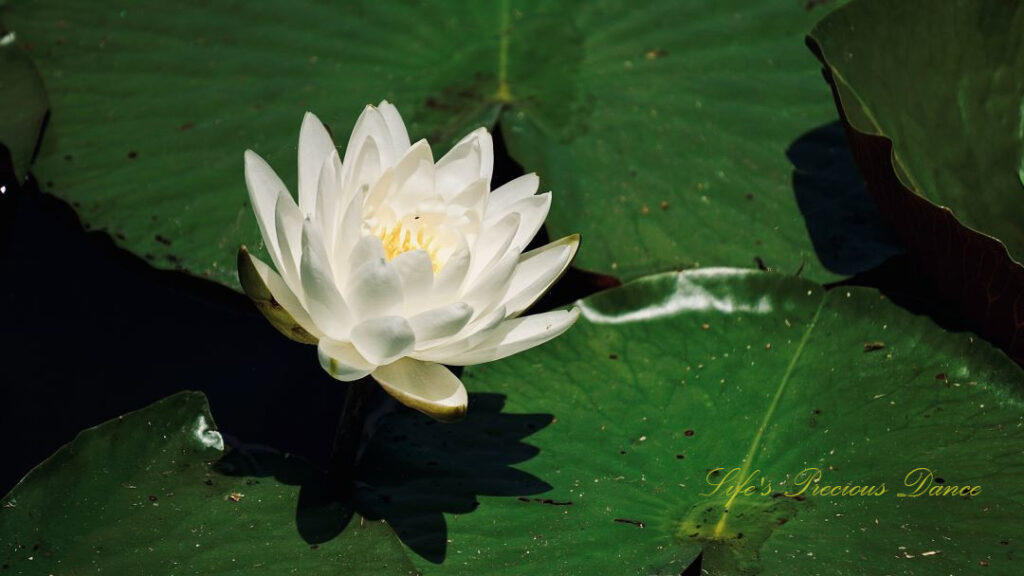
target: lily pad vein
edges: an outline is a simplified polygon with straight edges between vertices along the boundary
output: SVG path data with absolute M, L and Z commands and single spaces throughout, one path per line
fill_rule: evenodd
M 752 464 L 771 419 L 786 389 L 791 376 L 802 354 L 811 334 L 815 329 L 826 300 L 824 293 L 820 302 L 799 343 L 781 379 L 772 401 L 756 433 L 749 449 L 743 461 L 739 478 L 745 478 L 749 475 Z M 724 533 L 729 511 L 736 497 L 741 491 L 736 489 L 725 505 L 721 517 L 715 527 L 714 536 L 719 537 Z

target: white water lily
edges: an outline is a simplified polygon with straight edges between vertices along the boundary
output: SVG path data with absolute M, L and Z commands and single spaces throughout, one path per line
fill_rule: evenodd
M 268 164 L 251 150 L 245 153 L 246 182 L 262 236 L 274 269 L 240 249 L 239 274 L 244 289 L 274 326 L 294 340 L 317 345 L 321 366 L 336 379 L 349 382 L 370 375 L 398 401 L 440 420 L 456 420 L 466 413 L 467 394 L 462 382 L 443 365 L 470 365 L 496 360 L 547 342 L 567 330 L 579 316 L 578 308 L 518 317 L 560 278 L 577 251 L 579 235 L 570 236 L 529 252 L 521 253 L 543 224 L 551 203 L 551 193 L 536 194 L 539 178 L 531 173 L 490 191 L 493 157 L 491 136 L 483 127 L 467 135 L 436 163 L 425 139 L 412 144 L 397 109 L 386 101 L 377 107 L 367 106 L 355 124 L 342 158 L 323 124 L 309 112 L 301 125 L 298 152 L 298 203 Z

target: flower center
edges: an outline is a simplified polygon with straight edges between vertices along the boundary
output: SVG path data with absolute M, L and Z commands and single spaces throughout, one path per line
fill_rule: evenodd
M 442 265 L 438 257 L 440 247 L 436 238 L 423 227 L 418 227 L 414 230 L 404 226 L 400 221 L 390 226 L 379 226 L 372 232 L 382 240 L 386 258 L 389 262 L 399 255 L 409 251 L 422 250 L 429 256 L 434 274 L 440 271 Z

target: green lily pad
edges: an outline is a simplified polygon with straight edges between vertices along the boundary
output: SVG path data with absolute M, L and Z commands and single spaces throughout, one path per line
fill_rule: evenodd
M 423 574 L 679 574 L 701 553 L 706 574 L 967 574 L 986 565 L 990 574 L 1016 574 L 1015 557 L 1024 536 L 1019 522 L 1024 496 L 1019 476 L 1024 466 L 1022 371 L 996 349 L 968 334 L 944 332 L 927 318 L 903 311 L 874 290 L 855 288 L 825 292 L 816 284 L 779 275 L 728 269 L 710 269 L 649 277 L 582 301 L 583 316 L 573 329 L 550 344 L 496 363 L 470 368 L 463 375 L 472 394 L 468 413 L 493 410 L 489 398 L 505 396 L 503 413 L 532 416 L 469 425 L 433 426 L 424 417 L 403 410 L 386 419 L 366 453 L 364 479 L 372 488 L 370 517 L 383 516 L 419 555 L 414 557 Z M 919 466 L 932 469 L 931 487 L 982 486 L 973 496 L 902 497 L 906 475 Z M 736 467 L 749 477 L 757 493 L 730 499 L 727 482 L 716 494 L 708 481 L 720 482 Z M 884 485 L 885 492 L 874 496 L 814 494 L 814 487 Z M 800 494 L 797 476 L 808 467 L 820 469 L 822 478 Z M 517 461 L 518 477 L 490 463 Z M 482 494 L 472 507 L 456 496 L 466 492 Z M 433 551 L 425 543 L 432 530 L 441 531 Z M 446 507 L 445 522 L 431 522 L 429 517 Z M 536 494 L 538 480 L 553 488 Z
M 233 257 L 240 243 L 253 245 L 260 239 L 243 186 L 241 153 L 249 147 L 263 155 L 287 182 L 294 182 L 297 134 L 302 113 L 311 109 L 330 125 L 341 145 L 363 105 L 388 98 L 403 112 L 413 137 L 430 137 L 437 156 L 469 129 L 501 121 L 512 156 L 544 179 L 541 185 L 556 192 L 549 223 L 552 237 L 582 231 L 587 243 L 578 266 L 623 277 L 696 265 L 769 266 L 826 282 L 879 262 L 886 254 L 845 266 L 825 263 L 844 257 L 833 242 L 814 241 L 794 194 L 794 167 L 785 155 L 790 145 L 835 117 L 812 58 L 803 51 L 800 39 L 828 7 L 788 0 L 681 3 L 665 0 L 637 8 L 615 1 L 565 3 L 455 2 L 385 6 L 363 1 L 341 6 L 310 2 L 268 2 L 225 5 L 191 1 L 119 3 L 105 0 L 80 11 L 53 0 L 7 6 L 2 18 L 29 45 L 53 101 L 53 116 L 38 159 L 37 174 L 77 208 L 86 225 L 109 230 L 120 244 L 162 267 L 182 268 L 237 288 Z
M 216 430 L 203 394 L 183 392 L 84 432 L 27 475 L 4 499 L 0 514 L 0 558 L 3 574 L 30 575 L 103 573 L 118 574 L 281 574 L 296 571 L 303 574 L 406 574 L 415 573 L 401 545 L 387 525 L 353 518 L 340 537 L 312 546 L 296 531 L 296 518 L 337 517 L 311 506 L 296 510 L 301 485 L 314 486 L 320 473 L 300 459 L 286 457 L 280 478 L 254 478 L 241 452 L 230 452 L 224 461 L 224 440 Z
M 884 215 L 894 223 L 897 234 L 945 296 L 982 335 L 1006 349 L 1011 356 L 1024 364 L 1024 309 L 1019 305 L 1024 291 L 1024 165 L 1024 44 L 1020 40 L 1024 22 L 1024 4 L 1016 2 L 957 0 L 946 2 L 857 0 L 830 14 L 811 33 L 807 40 L 824 65 L 849 133 L 855 156 Z
M 42 80 L 32 62 L 17 44 L 17 34 L 6 30 L 0 25 L 0 109 L 3 113 L 0 117 L 0 143 L 9 149 L 15 171 L 19 178 L 24 176 L 37 144 L 48 107 L 48 102 Z

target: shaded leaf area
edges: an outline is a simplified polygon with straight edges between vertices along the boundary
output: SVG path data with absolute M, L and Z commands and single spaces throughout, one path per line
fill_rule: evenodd
M 1021 387 L 1024 373 L 998 350 L 968 334 L 942 331 L 929 319 L 903 311 L 873 289 L 841 288 L 826 292 L 814 283 L 768 273 L 713 269 L 649 277 L 583 300 L 583 317 L 570 332 L 544 347 L 495 363 L 467 369 L 464 377 L 471 391 L 507 394 L 510 413 L 551 412 L 555 420 L 529 438 L 540 453 L 516 467 L 551 484 L 552 490 L 533 498 L 483 498 L 473 514 L 449 516 L 447 557 L 439 568 L 414 557 L 423 573 L 611 573 L 678 574 L 700 553 L 707 574 L 791 574 L 795 565 L 827 573 L 961 574 L 985 566 L 994 574 L 1016 574 L 1015 553 L 1024 534 L 1016 520 L 1024 505 Z M 974 496 L 897 497 L 916 490 L 904 485 L 907 474 L 919 466 L 932 470 L 931 487 L 982 486 Z M 814 494 L 815 488 L 885 485 L 883 495 Z M 727 487 L 752 473 L 756 494 L 732 498 Z M 807 468 L 818 468 L 823 476 L 801 494 L 798 475 Z M 709 482 L 724 482 L 716 493 Z
M 1019 3 L 956 1 L 937 8 L 930 3 L 858 1 L 830 16 L 812 31 L 807 43 L 823 62 L 858 163 L 882 211 L 912 255 L 951 305 L 957 307 L 975 330 L 1007 351 L 1017 362 L 1024 362 L 1024 237 L 1022 201 L 1024 197 L 1024 138 L 1020 129 L 1021 106 L 1024 101 L 1024 45 L 1017 31 L 1024 27 L 1024 10 Z
M 813 64 L 798 41 L 831 5 L 775 0 L 768 2 L 657 2 L 641 9 L 609 0 L 552 5 L 538 2 L 404 4 L 384 7 L 366 1 L 339 6 L 311 2 L 216 5 L 193 1 L 91 4 L 88 8 L 43 1 L 7 7 L 1 17 L 15 30 L 44 76 L 55 112 L 43 142 L 36 172 L 94 228 L 107 230 L 124 246 L 159 267 L 183 269 L 237 289 L 232 258 L 239 244 L 257 245 L 259 235 L 246 200 L 240 156 L 249 147 L 266 157 L 288 184 L 294 182 L 297 132 L 303 110 L 313 110 L 332 127 L 340 146 L 362 105 L 388 97 L 402 109 L 414 138 L 430 137 L 438 157 L 455 139 L 475 126 L 503 123 L 512 156 L 543 178 L 542 187 L 556 193 L 549 224 L 553 238 L 580 231 L 586 240 L 578 265 L 599 273 L 630 278 L 654 271 L 700 265 L 765 266 L 831 282 L 869 263 L 834 252 L 834 244 L 812 242 L 795 199 L 786 149 L 804 133 L 834 117 Z
M 17 36 L 0 25 L 0 110 L 4 111 L 0 117 L 0 145 L 4 145 L 10 152 L 14 167 L 20 177 L 23 177 L 37 145 L 48 107 L 48 103 L 45 88 L 38 72 L 26 53 L 16 42 Z
M 822 261 L 829 269 L 842 273 L 855 274 L 873 269 L 902 252 L 895 234 L 883 222 L 875 202 L 866 187 L 851 153 L 841 123 L 833 122 L 807 132 L 791 144 L 786 153 L 793 165 L 793 186 L 797 202 L 806 222 L 808 232 Z
M 84 432 L 33 471 L 5 498 L 0 514 L 3 568 L 6 574 L 78 574 L 99 572 L 121 574 L 277 574 L 296 571 L 306 574 L 366 574 L 368 565 L 374 574 L 415 574 L 399 541 L 387 526 L 379 522 L 355 522 L 339 537 L 312 547 L 295 533 L 294 512 L 298 488 L 274 480 L 231 477 L 219 473 L 213 463 L 222 456 L 223 438 L 215 431 L 204 395 L 187 391 Z M 295 478 L 316 475 L 315 470 L 297 458 L 288 463 Z
M 375 419 L 382 423 L 373 430 L 373 442 L 365 447 L 356 474 L 356 488 L 343 496 L 330 489 L 323 474 L 310 475 L 291 458 L 273 450 L 243 446 L 218 463 L 217 469 L 226 474 L 249 478 L 274 477 L 278 482 L 302 488 L 297 499 L 296 526 L 306 542 L 316 545 L 342 537 L 360 520 L 352 520 L 354 512 L 370 520 L 382 519 L 392 527 L 404 544 L 431 563 L 445 562 L 450 526 L 480 507 L 479 496 L 542 501 L 537 495 L 552 489 L 544 480 L 513 467 L 537 455 L 538 450 L 523 440 L 549 424 L 553 417 L 548 414 L 511 414 L 504 411 L 505 397 L 497 394 L 471 394 L 473 409 L 459 425 L 442 425 L 421 414 L 387 402 Z M 447 560 L 457 567 L 459 559 L 448 556 Z
M 180 273 L 151 269 L 142 259 L 115 247 L 108 235 L 84 231 L 70 206 L 50 195 L 40 194 L 32 179 L 21 188 L 0 157 L 0 183 L 9 190 L 0 199 L 0 269 L 11 272 L 0 285 L 0 299 L 9 304 L 0 327 L 0 382 L 5 383 L 0 411 L 0 435 L 18 440 L 7 443 L 0 479 L 0 492 L 7 492 L 27 471 L 84 429 L 182 390 L 183 383 L 204 392 L 218 411 L 218 423 L 231 434 L 254 443 L 268 444 L 321 463 L 326 460 L 346 389 L 319 368 L 314 349 L 283 339 L 242 294 Z M 301 428 L 291 417 L 302 414 Z

